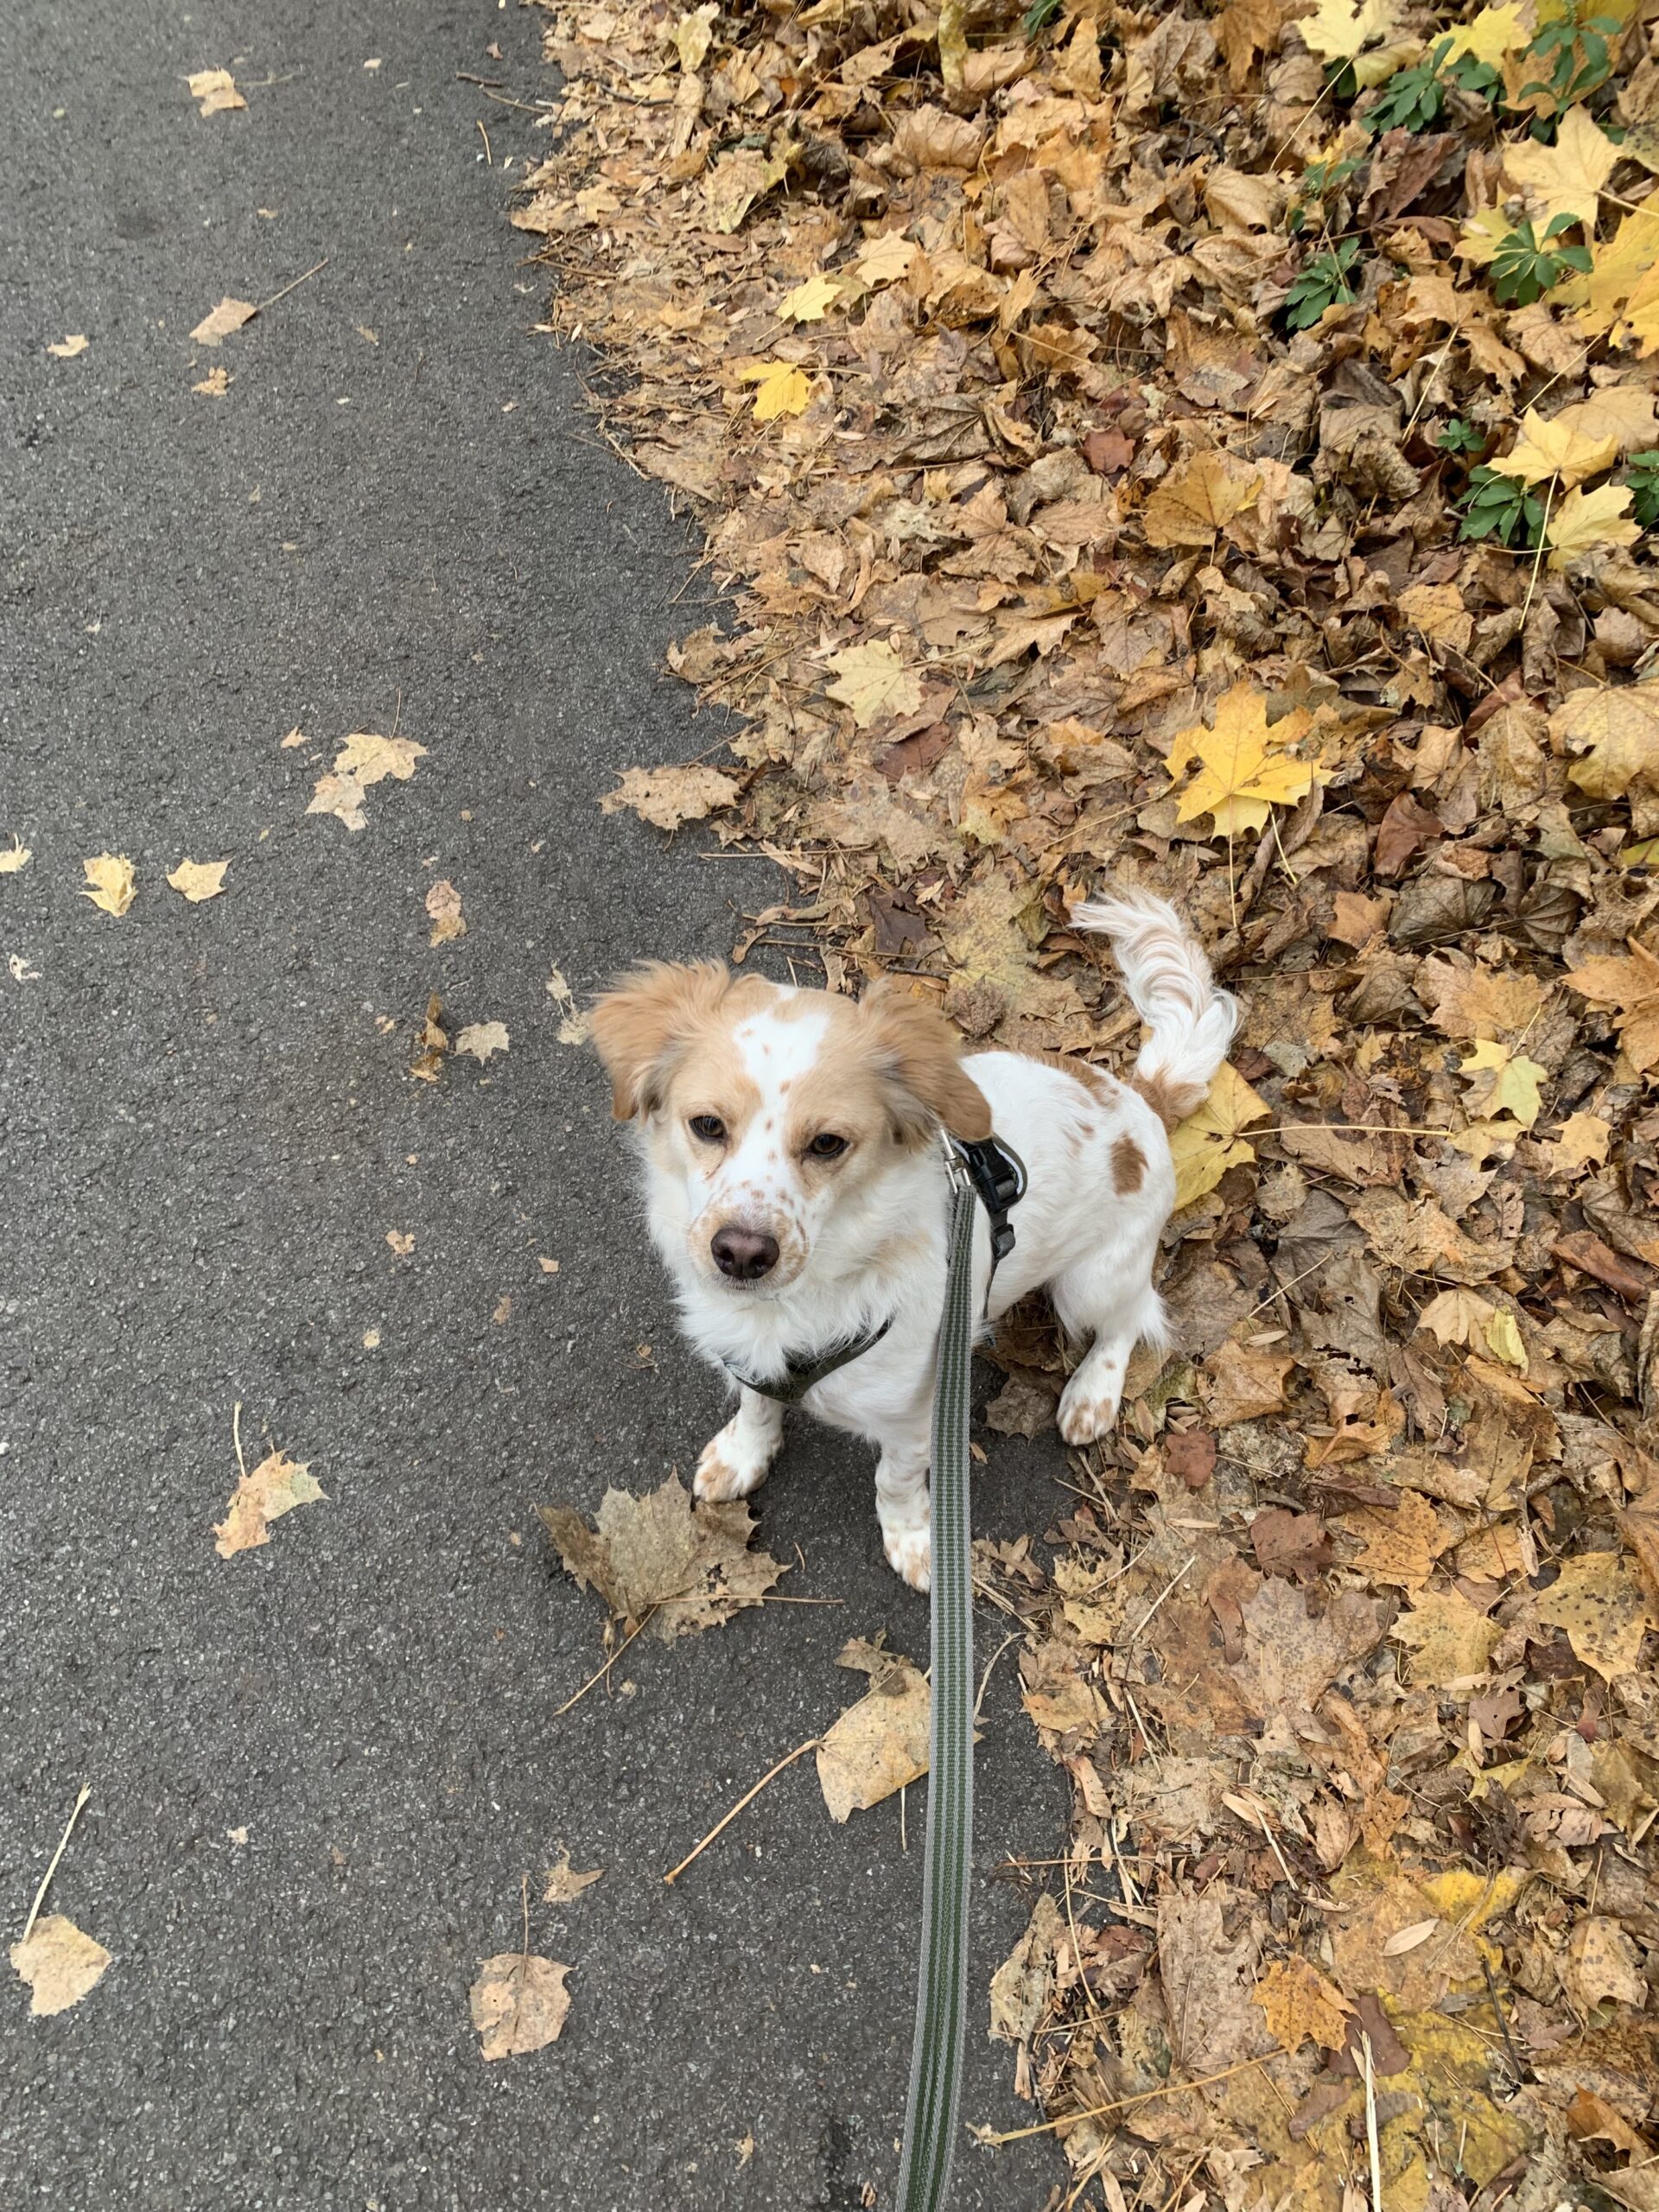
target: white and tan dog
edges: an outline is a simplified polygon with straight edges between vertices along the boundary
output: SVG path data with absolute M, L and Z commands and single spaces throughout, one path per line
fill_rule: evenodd
M 931 1402 L 944 1284 L 948 1179 L 939 1130 L 975 1141 L 995 1132 L 1026 1163 L 1029 1189 L 1013 1215 L 1018 1242 L 991 1285 L 990 1318 L 1046 1285 L 1069 1338 L 1089 1344 L 1059 1402 L 1059 1430 L 1073 1444 L 1097 1438 L 1113 1423 L 1133 1347 L 1165 1333 L 1152 1268 L 1175 1186 L 1166 1131 L 1200 1103 L 1233 1036 L 1236 1010 L 1171 906 L 1148 896 L 1105 899 L 1072 911 L 1071 924 L 1111 938 L 1133 1002 L 1150 1029 L 1129 1084 L 1084 1064 L 994 1050 L 963 1058 L 957 1036 L 940 1013 L 896 988 L 877 985 L 861 1001 L 732 975 L 720 963 L 645 965 L 598 1000 L 594 1038 L 613 1087 L 613 1110 L 640 1132 L 651 1232 L 673 1277 L 687 1332 L 699 1353 L 728 1375 L 776 1383 L 797 1363 L 888 1325 L 878 1342 L 810 1389 L 801 1402 L 820 1420 L 867 1437 L 877 1446 L 876 1503 L 888 1560 L 918 1590 L 929 1586 Z M 738 1498 L 762 1483 L 782 1439 L 783 1405 L 739 1383 L 738 1411 L 701 1453 L 694 1488 L 705 1499 Z M 988 1227 L 982 1217 L 976 1232 L 975 1303 L 982 1306 L 990 1268 Z

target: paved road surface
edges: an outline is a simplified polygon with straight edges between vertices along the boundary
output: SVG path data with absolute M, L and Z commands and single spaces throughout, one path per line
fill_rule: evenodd
M 532 331 L 543 291 L 502 219 L 499 160 L 545 142 L 455 73 L 543 90 L 532 16 L 484 0 L 289 0 L 282 6 L 11 0 L 0 22 L 0 373 L 4 380 L 0 820 L 36 857 L 0 884 L 0 1903 L 15 1935 L 81 1782 L 94 1789 L 51 1895 L 115 1960 L 79 2010 L 35 2022 L 9 1975 L 0 2036 L 0 2202 L 192 2212 L 785 2208 L 889 2203 L 908 2052 L 923 1793 L 912 1791 L 906 1857 L 894 1804 L 832 1829 L 803 1761 L 672 1891 L 658 1878 L 751 1781 L 851 1696 L 832 1656 L 852 1632 L 925 1651 L 925 1609 L 881 1563 L 863 1450 L 804 1433 L 763 1498 L 764 1542 L 806 1563 L 791 1589 L 842 1604 L 770 1607 L 672 1650 L 636 1645 L 617 1693 L 551 1715 L 598 1660 L 599 1606 L 550 1567 L 533 1503 L 654 1486 L 716 1423 L 719 1389 L 678 1347 L 594 1066 L 557 1040 L 550 964 L 583 990 L 636 955 L 724 953 L 736 907 L 773 893 L 767 872 L 595 811 L 620 766 L 697 754 L 715 734 L 658 674 L 687 554 L 664 504 L 591 438 L 573 363 Z M 526 1872 L 532 1945 L 571 1965 L 571 2019 L 556 2048 L 484 2065 L 466 2001 L 480 1961 L 517 1944 Z M 987 1700 L 979 1859 L 1053 1850 L 1062 1791 L 1015 1707 L 1007 1659 Z M 233 1485 L 232 1406 L 249 1446 L 308 1460 L 327 1491 L 258 1551 L 221 1561 L 210 1535 Z M 429 748 L 413 781 L 373 789 L 361 834 L 304 810 L 339 737 L 393 724 Z M 984 2040 L 983 1980 L 1024 1922 L 1012 1889 L 982 1882 L 968 2117 L 1018 2125 L 1008 2050 Z M 1048 1523 L 1054 1458 L 995 1444 L 977 1517 L 992 1532 Z M 410 1082 L 413 1027 L 434 990 L 454 1022 L 505 1021 L 509 1055 Z M 1037 2212 L 1059 2169 L 1050 2152 L 966 2154 L 956 2203 Z M 137 863 L 137 900 L 118 921 L 77 897 L 81 859 L 109 848 Z M 187 334 L 224 294 L 264 302 L 325 257 L 328 265 L 210 353 Z M 225 895 L 190 907 L 162 884 L 181 856 L 231 860 Z M 604 1881 L 563 1910 L 534 1902 L 560 1841 Z M 231 63 L 250 110 L 200 119 L 181 79 Z M 439 876 L 460 887 L 468 934 L 431 950 L 422 902 Z

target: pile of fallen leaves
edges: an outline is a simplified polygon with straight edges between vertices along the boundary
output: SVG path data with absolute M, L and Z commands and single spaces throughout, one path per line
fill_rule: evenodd
M 1031 1543 L 985 1559 L 985 1586 L 1020 1624 L 1027 1708 L 1077 1791 L 1070 1852 L 1039 1870 L 1029 1936 L 998 1979 L 994 2018 L 1090 2203 L 1338 2205 L 1659 2203 L 1651 1835 L 1659 1802 L 1659 1692 L 1642 1662 L 1659 1600 L 1654 1073 L 1659 1056 L 1659 49 L 1650 0 L 1522 0 L 1459 20 L 1394 0 L 1231 0 L 1223 8 L 850 0 L 737 7 L 543 3 L 563 86 L 558 140 L 513 216 L 557 274 L 552 321 L 622 371 L 604 419 L 635 466 L 694 503 L 736 618 L 677 649 L 677 671 L 737 720 L 729 763 L 632 769 L 612 799 L 669 830 L 697 817 L 773 854 L 799 888 L 745 937 L 819 948 L 834 987 L 890 969 L 914 976 L 976 1039 L 1116 1058 L 1135 1039 L 1105 955 L 1068 927 L 1071 905 L 1105 880 L 1141 880 L 1177 900 L 1246 1008 L 1232 1064 L 1179 1139 L 1182 1205 L 1166 1240 L 1179 1356 L 1135 1371 L 1118 1439 L 1088 1460 L 1052 1567 Z M 997 1423 L 1032 1430 L 1052 1405 L 1054 1356 L 1037 1328 L 1011 1333 Z

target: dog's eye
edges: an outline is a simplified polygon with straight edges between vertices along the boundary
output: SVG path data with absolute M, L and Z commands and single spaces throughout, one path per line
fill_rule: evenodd
M 694 1136 L 704 1142 L 715 1143 L 722 1141 L 727 1135 L 725 1123 L 716 1116 L 704 1114 L 690 1117 L 689 1126 Z
M 810 1156 L 820 1160 L 830 1160 L 840 1157 L 848 1148 L 848 1140 L 839 1135 L 825 1132 L 818 1135 L 811 1140 L 807 1148 Z

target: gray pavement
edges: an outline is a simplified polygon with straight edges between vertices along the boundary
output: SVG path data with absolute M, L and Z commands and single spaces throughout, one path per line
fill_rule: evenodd
M 895 1802 L 832 1828 L 804 1760 L 671 1890 L 659 1878 L 740 1792 L 854 1694 L 833 1654 L 855 1632 L 924 1653 L 926 1611 L 881 1561 L 864 1450 L 803 1427 L 760 1502 L 763 1543 L 806 1564 L 787 1587 L 839 1605 L 769 1606 L 669 1651 L 641 1639 L 607 1694 L 552 1717 L 600 1658 L 601 1609 L 550 1563 L 534 1503 L 657 1485 L 720 1419 L 720 1388 L 680 1347 L 594 1065 L 557 1039 L 551 963 L 582 991 L 635 956 L 725 953 L 739 908 L 776 894 L 769 871 L 595 810 L 620 766 L 698 754 L 718 734 L 658 671 L 668 637 L 702 620 L 681 526 L 592 436 L 573 360 L 533 332 L 543 291 L 502 219 L 501 156 L 543 149 L 524 113 L 485 103 L 458 70 L 543 90 L 534 15 L 482 0 L 289 0 L 281 7 L 14 0 L 0 13 L 0 829 L 35 852 L 0 891 L 0 1904 L 15 1937 L 80 1784 L 93 1789 L 50 1897 L 115 1958 L 78 2009 L 41 2021 L 0 1970 L 0 2204 L 247 2212 L 889 2205 L 908 2058 L 924 1791 L 912 1791 L 906 1856 Z M 1064 1791 L 1017 1709 L 1011 1654 L 992 1681 L 980 1767 L 979 1863 L 1056 1849 Z M 517 1945 L 526 1873 L 532 1947 L 571 1966 L 572 2014 L 556 2047 L 486 2066 L 467 2011 L 478 1963 Z M 234 1484 L 233 1405 L 247 1446 L 308 1460 L 328 1496 L 278 1525 L 269 1548 L 221 1561 L 211 1538 Z M 967 2118 L 1019 2126 L 1008 2050 L 985 2041 L 983 1984 L 1026 1916 L 1012 1885 L 980 1881 Z M 413 781 L 374 788 L 360 835 L 304 810 L 340 736 L 393 723 L 429 749 Z M 990 1534 L 1049 1525 L 1058 1452 L 990 1440 L 976 1519 Z M 1048 2147 L 962 2157 L 956 2204 L 1037 2212 L 1060 2169 Z M 453 1022 L 505 1021 L 508 1056 L 410 1081 L 414 1028 L 432 990 Z M 137 903 L 116 920 L 77 897 L 82 859 L 108 848 L 137 864 Z M 328 265 L 211 353 L 187 334 L 223 294 L 263 302 L 323 258 Z M 224 896 L 188 907 L 162 880 L 181 856 L 231 860 Z M 200 119 L 181 79 L 228 63 L 251 110 Z M 565 1909 L 535 1902 L 560 1843 L 604 1881 Z M 422 900 L 438 876 L 459 886 L 469 933 L 431 950 Z M 214 365 L 232 378 L 222 399 L 191 391 Z

